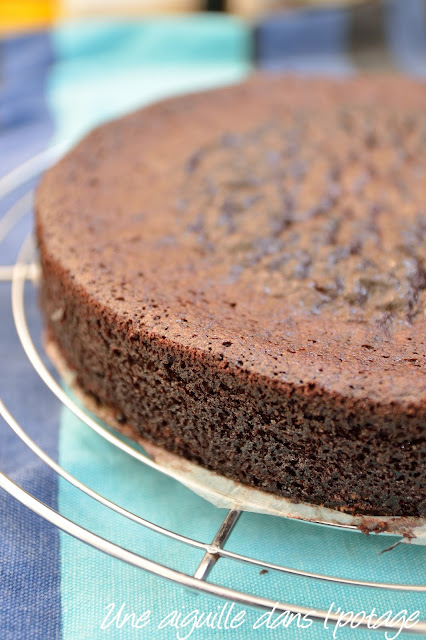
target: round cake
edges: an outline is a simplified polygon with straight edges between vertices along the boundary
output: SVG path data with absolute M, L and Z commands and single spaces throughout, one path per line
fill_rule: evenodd
M 363 77 L 335 80 L 260 75 L 240 85 L 166 100 L 96 129 L 42 177 L 36 200 L 36 230 L 42 269 L 41 303 L 48 338 L 75 374 L 78 387 L 110 413 L 112 425 L 126 424 L 136 435 L 226 477 L 297 502 L 321 505 L 352 514 L 425 516 L 426 368 L 426 89 L 423 83 L 398 77 Z

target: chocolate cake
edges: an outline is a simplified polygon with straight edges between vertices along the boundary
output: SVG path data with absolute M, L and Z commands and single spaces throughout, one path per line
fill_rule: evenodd
M 42 268 L 41 304 L 48 336 L 75 374 L 79 387 L 111 412 L 112 422 L 125 424 L 151 442 L 222 475 L 274 494 L 355 514 L 425 516 L 426 339 L 426 89 L 423 83 L 398 77 L 361 77 L 344 80 L 259 76 L 237 86 L 167 100 L 96 129 L 43 177 L 36 197 L 36 229 Z

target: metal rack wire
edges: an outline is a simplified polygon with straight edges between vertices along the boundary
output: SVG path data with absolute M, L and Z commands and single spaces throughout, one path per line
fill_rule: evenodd
M 0 471 L 0 487 L 23 504 L 63 531 L 107 554 L 158 576 L 192 589 L 248 606 L 269 610 L 273 608 L 277 611 L 307 614 L 314 620 L 324 621 L 327 611 L 317 609 L 313 616 L 311 607 L 283 602 L 278 598 L 266 598 L 210 582 L 208 578 L 212 568 L 222 558 L 264 569 L 302 577 L 308 580 L 318 580 L 336 584 L 406 592 L 426 592 L 426 585 L 402 584 L 359 580 L 310 572 L 276 564 L 237 553 L 223 547 L 233 529 L 237 524 L 240 513 L 237 509 L 229 509 L 212 542 L 199 541 L 163 527 L 127 510 L 90 488 L 63 468 L 38 446 L 0 399 L 0 413 L 8 425 L 27 447 L 59 476 L 92 499 L 131 521 L 164 537 L 204 552 L 202 559 L 193 575 L 181 572 L 133 552 L 100 536 L 65 517 L 24 490 Z M 18 336 L 29 362 L 51 393 L 91 429 L 111 444 L 140 462 L 164 474 L 168 474 L 167 470 L 159 466 L 146 454 L 120 439 L 73 401 L 62 388 L 48 370 L 32 339 L 27 321 L 24 290 L 26 281 L 37 279 L 38 269 L 32 258 L 31 238 L 26 238 L 23 243 L 18 259 L 14 265 L 0 267 L 0 281 L 11 282 L 11 302 L 14 321 Z M 55 148 L 36 156 L 0 181 L 0 201 L 37 176 L 62 154 L 63 149 Z M 0 243 L 2 243 L 19 220 L 31 210 L 32 192 L 28 189 L 24 196 L 19 199 L 0 220 Z M 418 634 L 426 633 L 426 621 L 418 624 L 409 631 Z M 382 631 L 400 628 L 396 625 L 380 626 Z M 338 615 L 333 613 L 328 616 L 330 622 L 337 621 Z M 331 525 L 347 528 L 351 526 Z M 367 626 L 365 621 L 359 627 Z

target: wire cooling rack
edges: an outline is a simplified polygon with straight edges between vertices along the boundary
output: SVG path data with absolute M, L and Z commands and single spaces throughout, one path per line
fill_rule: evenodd
M 185 536 L 161 526 L 127 510 L 98 493 L 70 474 L 37 445 L 0 399 L 0 413 L 5 421 L 26 446 L 58 475 L 89 497 L 122 516 L 164 537 L 204 552 L 202 559 L 193 575 L 181 572 L 129 550 L 77 524 L 24 490 L 0 471 L 0 487 L 30 509 L 63 531 L 109 555 L 127 563 L 185 587 L 251 607 L 303 615 L 308 614 L 311 619 L 323 622 L 327 614 L 325 610 L 316 610 L 314 615 L 310 606 L 282 602 L 278 596 L 267 598 L 237 590 L 224 585 L 209 582 L 210 571 L 220 559 L 226 559 L 260 568 L 298 576 L 307 579 L 351 586 L 406 592 L 426 592 L 426 585 L 416 585 L 366 581 L 299 570 L 240 554 L 224 548 L 225 543 L 236 524 L 241 513 L 236 509 L 229 510 L 212 541 L 205 542 Z M 11 302 L 14 321 L 17 333 L 28 360 L 47 387 L 46 393 L 53 393 L 58 400 L 101 437 L 130 456 L 161 473 L 168 475 L 167 470 L 158 466 L 148 455 L 128 444 L 109 431 L 70 398 L 50 373 L 32 339 L 27 321 L 24 290 L 27 280 L 34 281 L 38 278 L 38 265 L 34 262 L 31 236 L 24 240 L 15 265 L 0 267 L 0 281 L 11 282 Z M 63 153 L 63 149 L 53 148 L 32 158 L 0 181 L 0 201 L 26 186 L 32 180 L 36 178 Z M 29 187 L 0 220 L 0 244 L 4 241 L 19 221 L 31 211 L 33 190 Z M 426 634 L 426 621 L 422 621 L 408 631 L 415 634 Z M 397 623 L 379 627 L 382 631 L 398 629 Z M 338 618 L 337 612 L 328 615 L 329 622 L 336 622 Z M 357 626 L 361 628 L 368 626 L 365 620 Z M 329 525 L 352 529 L 350 525 Z

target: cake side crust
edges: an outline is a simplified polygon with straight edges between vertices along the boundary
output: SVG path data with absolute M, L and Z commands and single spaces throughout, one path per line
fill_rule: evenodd
M 358 528 L 363 534 L 378 533 L 386 533 L 403 536 L 404 541 L 419 544 L 426 544 L 426 519 L 400 516 L 366 516 L 354 515 L 312 504 L 294 502 L 259 490 L 221 476 L 194 463 L 177 456 L 141 437 L 136 429 L 126 423 L 119 422 L 113 409 L 104 404 L 100 404 L 92 396 L 81 389 L 76 381 L 76 373 L 69 368 L 56 343 L 46 335 L 44 343 L 47 354 L 68 387 L 74 394 L 80 403 L 107 425 L 123 435 L 139 443 L 148 454 L 167 474 L 219 508 L 234 509 L 325 524 L 333 524 Z

